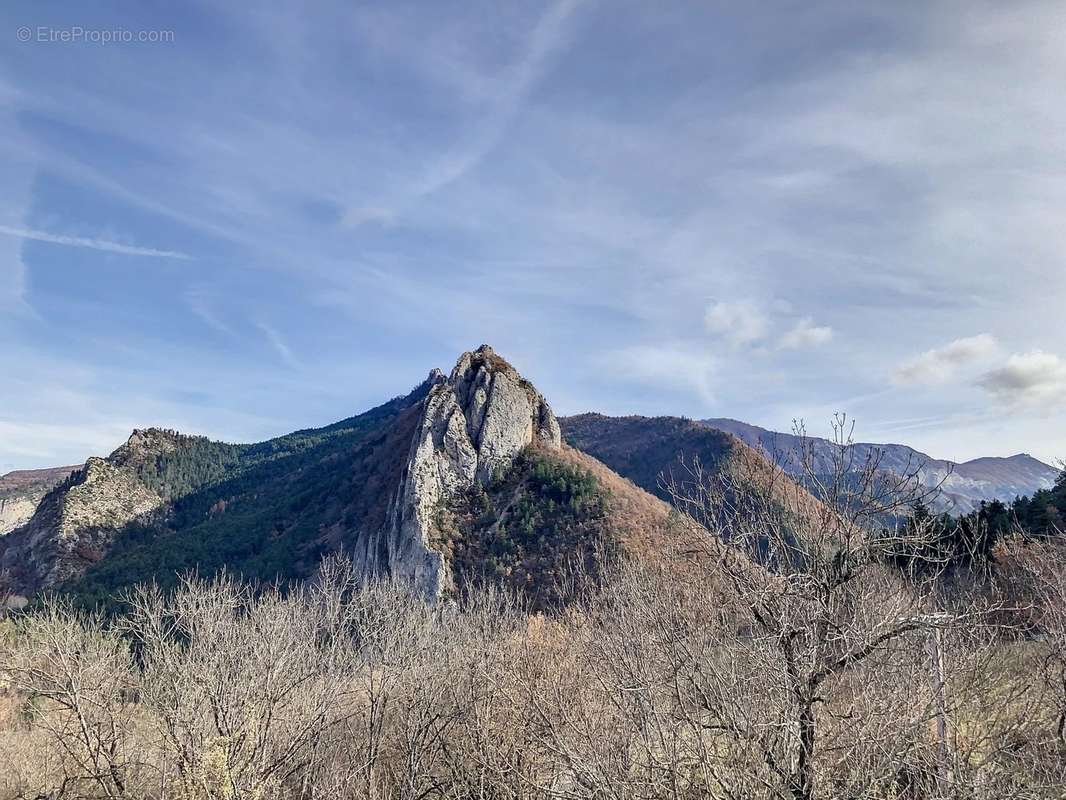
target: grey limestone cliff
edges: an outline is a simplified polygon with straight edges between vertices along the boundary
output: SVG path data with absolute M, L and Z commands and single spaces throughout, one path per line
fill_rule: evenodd
M 487 483 L 497 470 L 506 470 L 524 447 L 536 443 L 553 449 L 560 447 L 560 428 L 551 408 L 539 392 L 486 344 L 475 351 L 462 354 L 448 379 L 438 375 L 423 404 L 410 453 L 379 540 L 369 543 L 379 567 L 391 575 L 412 581 L 427 596 L 436 597 L 451 586 L 451 578 L 443 555 L 432 547 L 433 520 L 443 500 L 471 487 L 476 482 Z
M 80 466 L 65 466 L 52 468 L 15 471 L 0 476 L 0 537 L 29 521 L 43 497 L 54 487 L 80 468 Z

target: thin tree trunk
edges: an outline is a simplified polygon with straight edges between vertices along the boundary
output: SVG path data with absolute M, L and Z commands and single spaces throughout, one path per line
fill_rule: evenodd
M 941 632 L 938 627 L 932 631 L 927 641 L 930 660 L 931 675 L 936 707 L 936 722 L 938 777 L 941 791 L 945 790 L 950 783 L 949 750 L 947 740 L 947 709 L 945 696 L 943 655 L 941 644 Z
M 812 760 L 816 733 L 816 726 L 813 697 L 801 697 L 797 723 L 799 744 L 796 761 L 791 781 L 791 787 L 792 795 L 795 800 L 812 800 L 814 793 L 814 781 Z

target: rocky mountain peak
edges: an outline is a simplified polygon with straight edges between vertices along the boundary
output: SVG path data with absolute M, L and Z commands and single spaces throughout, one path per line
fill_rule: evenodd
M 534 444 L 556 449 L 562 446 L 559 425 L 548 403 L 537 390 L 487 344 L 460 356 L 448 379 L 434 386 L 425 399 L 399 490 L 391 509 L 383 539 L 372 552 L 380 553 L 385 563 L 377 567 L 413 580 L 427 595 L 438 596 L 451 580 L 442 554 L 431 548 L 433 519 L 442 502 L 478 483 L 488 483 L 494 475 L 507 470 L 524 447 Z
M 115 533 L 134 520 L 146 518 L 163 505 L 162 498 L 135 478 L 130 471 L 108 459 L 93 457 L 61 488 L 46 495 L 27 522 L 3 538 L 5 546 L 0 554 L 0 570 L 14 577 L 13 586 L 22 593 L 53 586 L 81 572 L 86 565 L 102 558 L 113 540 Z
M 466 423 L 468 437 L 478 456 L 479 463 L 478 480 L 485 481 L 496 467 L 506 467 L 521 448 L 535 441 L 557 449 L 561 442 L 559 426 L 554 414 L 543 396 L 508 362 L 486 344 L 460 356 L 444 390 L 451 394 Z
M 176 431 L 152 427 L 145 429 L 134 429 L 127 441 L 111 454 L 108 460 L 115 464 L 127 464 L 142 463 L 165 453 L 171 452 L 177 449 L 184 437 Z

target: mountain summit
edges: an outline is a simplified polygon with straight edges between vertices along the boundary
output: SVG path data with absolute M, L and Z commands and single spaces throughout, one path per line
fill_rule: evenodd
M 363 561 L 370 572 L 386 572 L 413 580 L 427 595 L 437 595 L 450 584 L 443 554 L 431 547 L 434 516 L 441 503 L 479 484 L 485 486 L 494 475 L 506 472 L 523 449 L 535 443 L 557 450 L 560 446 L 560 428 L 549 405 L 528 381 L 486 344 L 461 356 L 448 379 L 431 373 L 432 386 L 422 403 L 409 455 L 401 471 L 400 483 L 383 529 L 364 537 Z
M 462 353 L 449 375 L 435 368 L 414 390 L 366 412 L 321 428 L 301 430 L 256 444 L 231 444 L 157 428 L 137 429 L 107 458 L 91 457 L 83 467 L 0 478 L 0 513 L 9 531 L 0 530 L 0 592 L 27 597 L 46 588 L 69 592 L 85 601 L 107 603 L 124 587 L 150 580 L 172 584 L 178 574 L 194 571 L 207 576 L 223 570 L 262 580 L 297 581 L 314 577 L 324 556 L 343 552 L 364 579 L 387 576 L 400 579 L 428 598 L 451 596 L 470 584 L 492 582 L 526 594 L 536 605 L 559 601 L 575 565 L 582 574 L 596 574 L 602 554 L 621 551 L 659 559 L 673 533 L 666 483 L 687 480 L 683 458 L 709 472 L 773 487 L 774 499 L 802 514 L 814 514 L 818 502 L 772 466 L 772 434 L 739 423 L 587 414 L 558 420 L 542 394 L 490 346 Z M 1002 460 L 982 459 L 957 466 L 945 486 L 952 492 L 1021 492 L 1051 469 L 1025 456 Z M 932 481 L 943 465 L 932 461 L 925 467 Z
M 229 444 L 154 428 L 136 431 L 107 458 L 94 458 L 45 495 L 30 518 L 0 539 L 0 574 L 10 590 L 26 596 L 43 589 L 71 587 L 99 600 L 128 584 L 192 569 L 208 574 L 224 567 L 252 577 L 294 579 L 311 576 L 325 553 L 347 553 L 364 576 L 388 575 L 408 581 L 428 597 L 456 591 L 457 569 L 475 576 L 495 571 L 509 580 L 524 574 L 528 582 L 557 566 L 545 533 L 564 507 L 582 512 L 568 522 L 570 531 L 584 531 L 593 539 L 607 535 L 605 505 L 589 498 L 607 493 L 590 474 L 601 467 L 587 464 L 562 445 L 558 421 L 544 397 L 491 347 L 485 345 L 461 355 L 448 377 L 436 369 L 410 394 L 324 428 L 299 431 L 259 444 Z M 647 497 L 658 520 L 667 517 L 664 507 Z M 488 513 L 493 497 L 502 492 L 499 513 Z M 491 570 L 472 557 L 479 552 L 492 562 Z

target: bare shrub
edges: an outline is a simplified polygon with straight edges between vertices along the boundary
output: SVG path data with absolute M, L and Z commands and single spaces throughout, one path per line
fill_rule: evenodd
M 135 733 L 138 709 L 134 699 L 136 686 L 128 644 L 96 616 L 79 615 L 62 601 L 50 601 L 37 613 L 20 618 L 0 653 L 0 673 L 7 692 L 21 703 L 20 714 L 34 732 L 23 731 L 22 751 L 35 746 L 41 748 L 30 764 L 40 770 L 38 792 L 46 796 L 95 796 L 111 798 L 134 796 L 148 768 Z M 11 769 L 19 770 L 17 754 Z
M 257 592 L 226 577 L 211 582 L 189 578 L 171 597 L 152 587 L 139 589 L 128 597 L 132 610 L 121 626 L 135 644 L 141 665 L 140 701 L 152 718 L 169 760 L 165 766 L 168 788 L 186 798 L 282 797 L 305 794 L 323 770 L 321 740 L 356 715 L 350 687 L 359 672 L 358 651 L 353 648 L 350 612 L 343 596 L 352 587 L 332 567 L 318 586 L 299 588 L 285 594 L 275 587 Z
M 813 443 L 801 444 L 799 471 L 818 500 L 784 480 L 784 471 L 756 458 L 738 458 L 729 470 L 706 475 L 698 463 L 690 465 L 686 478 L 669 486 L 675 504 L 693 525 L 708 532 L 709 546 L 701 556 L 713 562 L 714 577 L 732 597 L 744 634 L 733 643 L 729 670 L 715 680 L 717 685 L 741 688 L 740 695 L 763 700 L 746 706 L 748 719 L 721 713 L 730 703 L 721 693 L 708 703 L 708 724 L 727 730 L 761 755 L 769 794 L 803 800 L 821 795 L 862 796 L 900 790 L 923 791 L 931 782 L 945 792 L 949 781 L 945 666 L 940 644 L 943 631 L 983 624 L 988 608 L 943 609 L 938 599 L 936 570 L 927 570 L 922 580 L 909 579 L 885 565 L 903 542 L 911 552 L 935 552 L 937 532 L 922 525 L 892 526 L 886 521 L 927 494 L 914 472 L 901 474 L 882 471 L 876 452 L 857 464 L 847 420 L 837 418 L 830 457 L 816 457 Z M 931 753 L 921 732 L 934 722 L 935 750 Z

